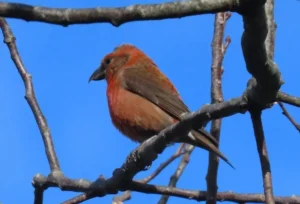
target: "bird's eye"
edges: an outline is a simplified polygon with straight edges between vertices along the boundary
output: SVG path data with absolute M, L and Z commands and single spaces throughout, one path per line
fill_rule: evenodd
M 111 60 L 112 59 L 106 59 L 105 62 L 106 64 L 110 64 Z

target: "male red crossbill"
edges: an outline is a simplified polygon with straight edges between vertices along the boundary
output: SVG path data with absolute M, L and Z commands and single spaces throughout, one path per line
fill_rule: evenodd
M 101 80 L 106 79 L 107 83 L 107 96 L 110 115 L 113 123 L 119 131 L 132 140 L 140 143 L 157 134 L 162 130 L 172 124 L 178 121 L 183 113 L 190 112 L 188 108 L 184 103 L 174 86 L 167 77 L 163 74 L 152 60 L 144 53 L 133 45 L 125 44 L 115 48 L 113 52 L 108 54 L 102 59 L 100 67 L 92 74 L 89 80 Z M 202 128 L 193 130 L 186 135 L 182 135 L 176 142 L 184 142 L 205 149 L 214 153 L 220 157 L 225 161 L 232 166 L 228 160 L 219 150 L 217 146 L 218 144 L 214 137 Z

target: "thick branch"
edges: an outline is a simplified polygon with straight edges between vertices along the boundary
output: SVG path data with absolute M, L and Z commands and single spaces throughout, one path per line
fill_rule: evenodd
M 32 81 L 32 77 L 27 71 L 23 63 L 19 54 L 16 46 L 15 39 L 11 30 L 4 18 L 0 18 L 0 26 L 2 30 L 4 38 L 4 41 L 7 45 L 9 49 L 12 59 L 15 64 L 18 71 L 24 83 L 26 92 L 25 97 L 32 111 L 40 131 L 43 140 L 48 161 L 52 172 L 60 170 L 59 162 L 56 155 L 53 144 L 52 139 L 51 133 L 46 120 L 40 108 L 36 98 Z
M 261 117 L 261 113 L 263 113 L 259 110 L 252 110 L 254 111 L 250 111 L 252 122 L 256 140 L 261 166 L 263 179 L 264 187 L 264 193 L 266 197 L 266 203 L 269 204 L 275 204 L 274 200 L 272 183 L 271 170 L 270 164 L 267 151 L 263 128 Z
M 42 188 L 35 188 L 34 195 L 35 195 L 34 198 L 34 204 L 43 204 L 43 199 L 44 189 Z
M 244 26 L 244 32 L 242 38 L 242 48 L 247 69 L 250 74 L 254 77 L 248 82 L 248 86 L 247 95 L 250 100 L 258 104 L 264 105 L 275 101 L 277 96 L 278 91 L 283 83 L 280 72 L 277 66 L 268 56 L 272 56 L 271 54 L 267 55 L 267 50 L 265 45 L 265 41 L 268 33 L 268 23 L 265 9 L 263 5 L 261 5 L 253 9 L 249 9 L 242 12 L 243 16 Z M 265 3 L 265 0 L 257 0 L 255 1 L 249 1 L 249 4 L 258 4 L 258 2 Z M 273 46 L 268 46 L 269 50 Z
M 36 6 L 18 3 L 8 3 L 0 2 L 0 16 L 5 17 L 22 19 L 28 21 L 36 21 L 66 26 L 73 24 L 104 23 L 110 23 L 115 26 L 118 26 L 127 22 L 147 20 L 158 20 L 170 18 L 179 18 L 187 16 L 210 13 L 215 13 L 223 11 L 235 10 L 243 1 L 240 2 L 236 0 L 221 0 L 217 1 L 205 0 L 199 0 L 197 1 L 190 0 L 186 1 L 181 1 L 157 4 L 133 5 L 125 7 L 113 8 L 103 8 L 99 7 L 95 8 L 77 9 L 65 8 L 67 9 L 57 8 L 52 8 Z
M 226 39 L 225 46 L 223 43 L 224 33 L 226 21 L 227 21 L 231 14 L 229 13 L 219 13 L 215 15 L 214 28 L 214 34 L 212 44 L 212 56 L 211 79 L 211 102 L 216 103 L 223 102 L 222 83 L 222 77 L 223 69 L 222 64 L 225 53 L 228 46 L 230 42 L 230 38 L 228 36 Z M 206 204 L 216 204 L 216 196 L 218 188 L 217 183 L 217 178 L 219 159 L 216 155 L 209 152 L 209 162 L 207 174 L 206 178 L 207 188 L 207 199 Z M 221 126 L 221 119 L 217 119 L 212 121 L 211 130 L 211 134 L 215 137 L 218 142 L 220 138 Z
M 288 94 L 281 92 L 279 92 L 277 96 L 277 101 L 279 101 L 295 106 L 300 107 L 300 98 L 298 97 L 292 96 Z

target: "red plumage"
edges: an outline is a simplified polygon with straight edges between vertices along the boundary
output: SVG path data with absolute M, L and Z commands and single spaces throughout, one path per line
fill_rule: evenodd
M 133 45 L 125 44 L 115 48 L 113 52 L 104 57 L 99 68 L 91 75 L 90 80 L 101 80 L 105 78 L 107 82 L 107 96 L 110 114 L 113 123 L 118 130 L 132 140 L 140 143 L 152 136 L 158 133 L 163 129 L 175 122 L 177 122 L 182 114 L 190 111 L 182 100 L 177 90 L 168 78 L 163 74 L 152 60 L 144 53 Z M 177 142 L 185 142 L 203 148 L 216 154 L 232 166 L 227 159 L 218 149 L 216 140 L 207 132 L 203 129 L 193 130 L 187 135 L 180 136 Z

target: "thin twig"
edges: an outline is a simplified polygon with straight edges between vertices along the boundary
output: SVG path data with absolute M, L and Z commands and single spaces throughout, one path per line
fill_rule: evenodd
M 18 71 L 24 83 L 26 92 L 25 97 L 33 113 L 41 134 L 42 136 L 47 157 L 50 167 L 51 171 L 60 171 L 60 166 L 55 151 L 50 130 L 47 123 L 46 119 L 43 114 L 40 108 L 36 98 L 32 81 L 32 77 L 27 71 L 24 65 L 18 52 L 17 47 L 15 42 L 15 38 L 9 26 L 4 18 L 0 18 L 0 26 L 2 30 L 4 38 L 4 41 L 7 45 L 9 49 L 12 59 L 15 64 Z
M 185 145 L 185 150 L 186 152 L 182 158 L 177 168 L 174 173 L 170 178 L 170 180 L 168 186 L 171 187 L 176 187 L 176 185 L 185 168 L 189 162 L 190 158 L 190 156 L 192 153 L 195 147 L 192 145 Z M 162 195 L 158 203 L 159 204 L 166 204 L 169 198 L 169 195 Z
M 211 99 L 212 103 L 216 103 L 223 102 L 222 83 L 222 76 L 223 70 L 222 63 L 227 49 L 230 43 L 230 37 L 226 38 L 225 45 L 223 42 L 225 27 L 227 21 L 230 17 L 232 13 L 219 13 L 215 15 L 214 30 L 214 35 L 212 45 L 212 55 L 211 78 Z M 217 182 L 217 175 L 218 171 L 219 159 L 216 155 L 210 152 L 209 155 L 209 162 L 207 174 L 206 178 L 207 188 L 207 199 L 206 204 L 215 204 L 217 199 L 216 200 L 217 189 L 218 191 Z M 211 130 L 211 134 L 215 137 L 218 142 L 220 138 L 221 126 L 221 119 L 217 119 L 212 121 Z
M 283 115 L 285 115 L 288 119 L 292 124 L 293 124 L 296 129 L 300 132 L 300 124 L 297 123 L 293 117 L 292 117 L 284 106 L 282 102 L 278 102 L 278 103 L 281 108 L 283 112 L 282 111 Z
M 269 204 L 275 204 L 273 193 L 272 180 L 270 163 L 269 160 L 267 150 L 264 134 L 262 122 L 261 117 L 261 110 L 251 110 L 250 113 L 252 121 L 254 131 L 260 160 L 262 172 L 263 181 L 264 185 L 264 192 L 266 199 L 266 203 Z
M 138 182 L 146 184 L 147 183 L 154 179 L 157 175 L 159 175 L 161 171 L 162 171 L 171 163 L 176 159 L 182 155 L 186 153 L 186 151 L 183 151 L 184 145 L 186 144 L 182 143 L 180 145 L 174 154 L 165 161 L 162 163 L 160 165 L 152 174 L 145 178 L 140 180 L 138 180 Z M 113 204 L 120 204 L 127 200 L 129 200 L 131 197 L 131 191 L 127 190 L 122 195 L 116 196 L 113 199 Z

